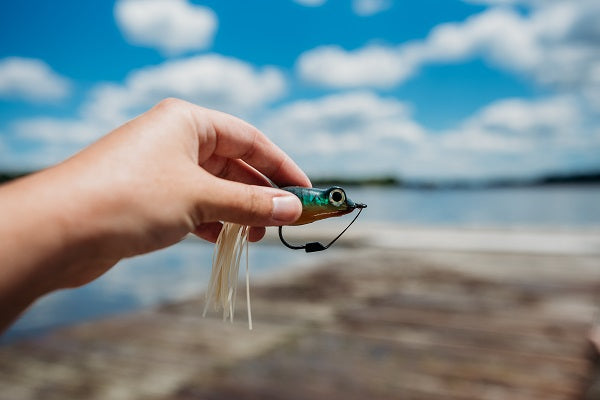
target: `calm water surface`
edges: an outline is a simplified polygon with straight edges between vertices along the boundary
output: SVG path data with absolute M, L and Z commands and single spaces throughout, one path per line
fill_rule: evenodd
M 375 221 L 388 221 L 408 224 L 427 225 L 514 227 L 523 226 L 569 228 L 589 228 L 600 227 L 600 185 L 587 186 L 566 186 L 527 188 L 520 188 L 433 190 L 411 190 L 380 188 L 357 188 L 350 191 L 350 197 L 359 201 L 367 203 L 369 207 L 364 214 L 364 219 Z
M 354 200 L 369 204 L 360 219 L 351 229 L 360 229 L 360 220 L 390 222 L 413 225 L 448 226 L 527 227 L 600 229 L 600 186 L 559 186 L 555 187 L 466 190 L 413 190 L 382 188 L 349 188 L 348 195 Z M 85 287 L 53 293 L 38 301 L 0 340 L 6 342 L 18 338 L 40 333 L 56 327 L 133 310 L 167 301 L 173 301 L 194 295 L 205 289 L 208 280 L 213 246 L 199 241 L 186 241 L 167 249 L 123 261 L 101 278 Z M 297 268 L 314 256 L 325 257 L 335 255 L 335 249 L 319 255 L 291 251 L 282 246 L 257 244 L 250 247 L 250 266 L 253 278 L 260 278 L 274 269 Z

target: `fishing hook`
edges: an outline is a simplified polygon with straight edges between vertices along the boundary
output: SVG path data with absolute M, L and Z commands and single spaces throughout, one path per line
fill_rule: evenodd
M 278 233 L 279 231 L 279 237 L 282 243 L 287 247 L 291 249 L 296 250 L 304 249 L 306 253 L 322 251 L 327 249 L 341 237 L 347 230 L 356 220 L 362 211 L 362 210 L 368 206 L 366 204 L 356 203 L 354 207 L 359 209 L 357 214 L 344 230 L 338 235 L 328 244 L 324 245 L 319 242 L 310 242 L 303 245 L 298 246 L 290 244 L 284 239 L 282 231 L 283 226 L 279 226 Z

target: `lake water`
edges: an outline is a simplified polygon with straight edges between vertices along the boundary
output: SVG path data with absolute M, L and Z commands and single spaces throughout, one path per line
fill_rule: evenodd
M 387 221 L 408 224 L 440 226 L 466 226 L 517 227 L 522 226 L 568 228 L 587 228 L 600 227 L 600 184 L 586 186 L 559 186 L 485 189 L 411 190 L 380 188 L 359 188 L 351 190 L 349 196 L 358 201 L 367 203 L 369 207 L 361 218 L 373 221 Z
M 392 188 L 350 188 L 347 195 L 354 200 L 368 204 L 358 221 L 351 229 L 360 229 L 360 221 L 391 222 L 409 225 L 487 227 L 519 227 L 600 229 L 600 185 L 526 188 L 431 190 L 411 190 Z M 9 342 L 14 339 L 41 333 L 53 328 L 155 305 L 167 301 L 174 301 L 195 295 L 204 290 L 208 281 L 213 246 L 199 241 L 184 241 L 175 246 L 150 254 L 125 260 L 99 279 L 85 287 L 57 292 L 40 299 L 13 327 L 0 338 L 0 342 Z M 275 269 L 299 268 L 313 257 L 334 257 L 337 251 L 334 247 L 325 254 L 310 254 L 292 251 L 280 245 L 253 244 L 250 248 L 250 265 L 252 278 L 257 279 Z

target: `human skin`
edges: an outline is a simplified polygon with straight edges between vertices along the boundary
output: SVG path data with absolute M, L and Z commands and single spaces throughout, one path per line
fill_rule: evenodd
M 261 240 L 266 226 L 291 224 L 301 215 L 301 204 L 295 195 L 271 187 L 265 176 L 277 185 L 311 186 L 309 179 L 291 159 L 256 128 L 232 116 L 175 99 L 166 99 L 147 112 L 113 131 L 72 157 L 57 165 L 0 187 L 0 331 L 6 328 L 16 317 L 39 297 L 58 289 L 81 286 L 97 278 L 122 259 L 173 245 L 191 232 L 214 243 L 224 221 L 253 226 L 249 240 Z

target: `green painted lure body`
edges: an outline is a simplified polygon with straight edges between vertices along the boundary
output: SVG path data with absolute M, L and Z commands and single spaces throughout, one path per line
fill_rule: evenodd
M 362 204 L 358 205 L 348 198 L 344 190 L 339 187 L 333 187 L 325 189 L 297 187 L 285 187 L 281 189 L 291 192 L 296 195 L 300 200 L 302 204 L 302 213 L 300 217 L 293 225 L 301 225 L 306 224 L 327 218 L 344 215 L 351 212 L 357 208 L 363 208 Z
M 350 213 L 357 208 L 359 212 L 349 225 L 331 242 L 325 246 L 317 242 L 308 243 L 301 246 L 290 245 L 283 237 L 282 231 L 282 227 L 279 227 L 279 237 L 283 244 L 292 249 L 303 249 L 307 252 L 312 252 L 324 250 L 328 248 L 341 236 L 358 217 L 363 208 L 367 208 L 367 204 L 357 203 L 348 198 L 344 190 L 339 187 L 335 186 L 327 189 L 296 187 L 284 187 L 282 189 L 292 193 L 298 197 L 302 204 L 302 213 L 299 219 L 291 225 L 302 225 L 314 222 L 323 219 L 340 216 Z

